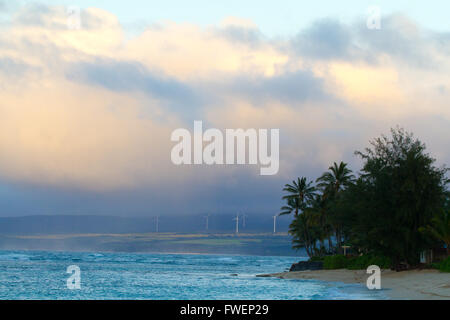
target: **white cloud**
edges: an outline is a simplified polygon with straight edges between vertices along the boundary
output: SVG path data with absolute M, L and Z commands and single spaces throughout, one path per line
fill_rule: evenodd
M 334 161 L 351 159 L 353 150 L 362 147 L 364 142 L 398 124 L 424 135 L 435 153 L 448 163 L 450 155 L 446 148 L 449 132 L 450 61 L 447 40 L 440 35 L 421 33 L 414 24 L 405 29 L 385 30 L 385 38 L 360 39 L 354 32 L 339 32 L 349 39 L 337 43 L 341 45 L 351 44 L 350 54 L 314 56 L 290 49 L 296 41 L 266 39 L 252 21 L 230 17 L 217 26 L 203 28 L 193 24 L 179 24 L 168 22 L 152 26 L 135 38 L 126 41 L 117 18 L 104 10 L 89 8 L 82 15 L 84 28 L 75 31 L 65 28 L 66 10 L 62 7 L 44 7 L 31 12 L 27 7 L 17 14 L 11 25 L 0 28 L 0 145 L 0 175 L 9 180 L 35 184 L 74 187 L 91 190 L 108 190 L 178 183 L 184 187 L 197 183 L 198 171 L 202 172 L 204 185 L 214 184 L 218 176 L 233 181 L 243 176 L 243 170 L 252 176 L 255 168 L 216 168 L 200 169 L 174 167 L 170 160 L 170 133 L 174 128 L 193 125 L 185 120 L 195 117 L 219 128 L 281 128 L 280 179 L 313 172 L 300 173 L 302 167 L 311 170 L 324 170 Z M 85 64 L 98 65 L 98 61 L 112 61 L 109 75 L 117 73 L 115 78 L 94 72 L 85 78 L 70 78 L 74 66 Z M 421 45 L 420 51 L 428 54 L 433 63 L 411 64 L 418 59 L 401 51 L 408 45 Z M 403 42 L 401 47 L 393 47 L 389 32 L 399 33 Z M 117 65 L 137 66 L 133 77 Z M 317 29 L 304 39 L 311 41 L 324 34 Z M 104 81 L 88 82 L 90 76 L 105 77 Z M 342 46 L 341 53 L 348 52 Z M 171 92 L 172 85 L 178 89 Z

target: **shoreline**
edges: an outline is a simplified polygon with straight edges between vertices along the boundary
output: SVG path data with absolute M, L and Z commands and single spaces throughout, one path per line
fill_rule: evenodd
M 382 270 L 381 275 L 381 289 L 386 296 L 391 299 L 398 300 L 450 300 L 450 273 L 442 273 L 437 270 L 426 269 L 422 270 L 412 270 L 399 272 L 388 270 Z M 315 280 L 331 282 L 341 282 L 351 284 L 359 284 L 365 287 L 368 275 L 365 270 L 355 270 L 339 269 L 337 270 L 325 270 L 286 272 L 256 275 L 259 277 L 276 277 L 282 279 L 296 279 Z

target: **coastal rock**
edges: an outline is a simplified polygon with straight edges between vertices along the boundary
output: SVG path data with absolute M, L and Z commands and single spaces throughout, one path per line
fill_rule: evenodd
M 315 262 L 307 261 L 300 261 L 300 262 L 292 264 L 291 268 L 290 268 L 289 272 L 297 271 L 316 270 L 322 270 L 323 268 L 323 262 L 319 261 L 313 261 Z

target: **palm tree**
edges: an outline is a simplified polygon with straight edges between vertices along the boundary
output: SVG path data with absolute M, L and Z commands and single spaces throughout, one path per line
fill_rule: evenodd
M 292 184 L 286 184 L 282 190 L 289 193 L 281 198 L 288 201 L 292 199 L 297 199 L 298 203 L 296 202 L 291 204 L 296 204 L 295 209 L 294 207 L 295 216 L 298 216 L 299 211 L 305 208 L 307 202 L 312 200 L 315 194 L 316 188 L 312 185 L 312 181 L 308 183 L 306 177 L 298 178 L 297 177 L 297 181 L 293 180 Z
M 332 230 L 327 212 L 327 201 L 323 194 L 318 194 L 312 201 L 310 207 L 306 209 L 313 214 L 313 218 L 316 225 L 320 226 L 320 230 L 319 239 L 322 247 L 325 251 L 325 238 L 328 242 L 328 249 L 331 253 L 332 249 L 332 242 L 331 240 Z
M 347 164 L 341 161 L 338 166 L 336 162 L 333 163 L 333 166 L 330 166 L 328 171 L 322 174 L 323 175 L 316 180 L 318 188 L 323 188 L 324 192 L 328 194 L 336 195 L 344 188 L 350 184 L 354 180 L 354 176 L 351 174 L 351 170 L 347 168 Z
M 311 223 L 310 214 L 304 211 L 302 214 L 295 216 L 292 222 L 289 227 L 289 232 L 293 237 L 293 248 L 297 249 L 304 248 L 309 257 L 313 256 L 315 252 L 315 244 L 316 240 L 312 239 L 311 232 Z
M 291 199 L 287 199 L 287 204 L 281 208 L 282 212 L 279 213 L 279 215 L 283 215 L 290 214 L 295 211 L 297 216 L 297 213 L 301 208 L 298 198 L 289 198 Z
M 329 167 L 329 171 L 322 174 L 323 175 L 316 180 L 317 186 L 322 189 L 323 193 L 323 200 L 329 200 L 338 197 L 340 192 L 346 187 L 354 181 L 354 177 L 351 173 L 352 171 L 347 168 L 347 164 L 341 161 L 339 165 L 335 162 Z M 334 227 L 339 251 L 341 250 L 342 236 L 341 231 L 342 227 L 339 223 L 335 223 Z

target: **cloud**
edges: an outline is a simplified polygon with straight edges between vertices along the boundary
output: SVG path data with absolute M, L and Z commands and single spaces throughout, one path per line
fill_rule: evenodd
M 265 42 L 256 45 L 248 39 L 256 36 L 247 36 L 255 31 L 242 26 L 234 27 L 227 26 L 223 29 L 212 27 L 203 29 L 193 24 L 179 24 L 170 22 L 160 25 L 153 25 L 136 38 L 131 40 L 127 43 L 123 54 L 132 59 L 140 61 L 150 69 L 158 69 L 173 77 L 186 81 L 193 78 L 197 79 L 201 78 L 206 79 L 222 74 L 233 74 L 248 73 L 256 75 L 269 76 L 273 75 L 286 63 L 288 58 L 287 54 L 280 51 L 277 47 Z M 236 41 L 236 37 L 247 39 Z
M 226 93 L 235 97 L 238 96 L 251 100 L 256 105 L 262 104 L 268 101 L 276 101 L 295 104 L 301 103 L 305 101 L 324 101 L 331 96 L 325 91 L 323 79 L 315 76 L 310 70 L 299 70 L 294 72 L 288 72 L 270 77 L 254 77 L 246 75 L 234 77 L 227 81 L 230 85 L 229 87 L 221 85 L 215 91 L 225 90 Z
M 170 102 L 178 107 L 178 111 L 183 112 L 183 108 L 189 108 L 197 105 L 201 102 L 196 100 L 195 95 L 188 85 L 177 80 L 160 74 L 150 72 L 147 68 L 138 62 L 128 61 L 104 60 L 97 60 L 90 62 L 82 62 L 71 65 L 66 72 L 66 78 L 71 81 L 83 83 L 89 85 L 101 86 L 111 91 L 128 92 L 140 91 L 156 98 L 165 100 Z
M 31 71 L 32 67 L 27 64 L 8 57 L 3 57 L 5 58 L 0 58 L 0 72 L 3 73 L 3 76 L 13 78 L 18 78 L 23 77 L 26 73 Z
M 0 173 L 4 178 L 37 184 L 82 188 L 94 190 L 103 190 L 132 187 L 157 181 L 162 177 L 151 174 L 154 169 L 164 175 L 164 171 L 169 170 L 166 156 L 170 151 L 166 141 L 171 131 L 169 127 L 160 124 L 142 115 L 143 103 L 139 98 L 75 86 L 67 82 L 62 82 L 49 84 L 45 91 L 41 88 L 18 94 L 2 94 L 2 101 L 0 105 L 0 147 L 4 156 L 0 159 Z M 148 100 L 144 102 L 146 110 L 151 107 Z
M 304 56 L 315 59 L 350 58 L 352 54 L 352 48 L 354 45 L 351 32 L 350 27 L 342 24 L 336 20 L 330 19 L 329 18 L 317 21 L 309 28 L 303 31 L 301 31 L 293 41 L 294 48 L 295 48 L 300 56 Z
M 110 57 L 116 54 L 124 39 L 124 34 L 117 17 L 107 11 L 96 8 L 83 9 L 80 13 L 81 29 L 69 28 L 70 18 L 67 7 L 59 6 L 49 6 L 42 4 L 28 4 L 19 8 L 17 12 L 13 13 L 10 25 L 2 27 L 0 35 L 0 40 L 19 50 L 24 49 L 20 54 L 25 56 L 31 54 L 31 50 L 36 50 L 35 54 L 42 58 L 43 50 L 48 50 L 67 59 L 77 60 L 92 56 Z M 45 63 L 52 63 L 46 59 Z
M 265 36 L 252 21 L 230 17 L 209 27 L 167 21 L 151 25 L 142 33 L 130 39 L 126 38 L 117 17 L 103 9 L 89 8 L 81 12 L 82 29 L 73 31 L 67 28 L 67 7 L 26 6 L 14 13 L 11 23 L 0 28 L 0 175 L 5 183 L 22 185 L 26 188 L 46 188 L 92 194 L 127 195 L 137 193 L 151 199 L 162 208 L 165 203 L 184 211 L 207 208 L 209 202 L 199 195 L 212 197 L 225 190 L 231 194 L 245 194 L 256 203 L 261 195 L 267 196 L 269 184 L 274 190 L 271 199 L 280 198 L 275 189 L 296 175 L 317 176 L 334 161 L 346 160 L 356 167 L 358 160 L 353 157 L 353 150 L 364 148 L 368 140 L 398 125 L 416 132 L 430 147 L 430 151 L 439 156 L 439 162 L 449 162 L 450 154 L 447 149 L 450 124 L 450 38 L 447 34 L 428 31 L 406 18 L 398 15 L 386 17 L 380 30 L 366 30 L 364 21 L 346 24 L 330 19 L 320 20 L 290 39 L 271 39 Z M 179 127 L 192 128 L 193 119 L 204 120 L 206 127 L 229 128 L 280 128 L 280 174 L 274 177 L 260 177 L 256 167 L 175 167 L 170 160 L 170 132 Z
M 234 42 L 238 42 L 249 45 L 256 46 L 263 44 L 265 40 L 264 35 L 260 31 L 256 25 L 250 20 L 241 19 L 234 17 L 226 17 L 220 24 L 220 28 L 216 29 L 215 32 L 217 35 L 222 36 L 227 40 Z
M 365 50 L 375 56 L 382 54 L 386 55 L 404 62 L 413 63 L 417 66 L 429 67 L 435 64 L 435 56 L 436 43 L 432 36 L 407 17 L 399 14 L 383 18 L 383 28 L 375 32 L 363 27 L 357 28 L 359 40 L 365 44 Z

